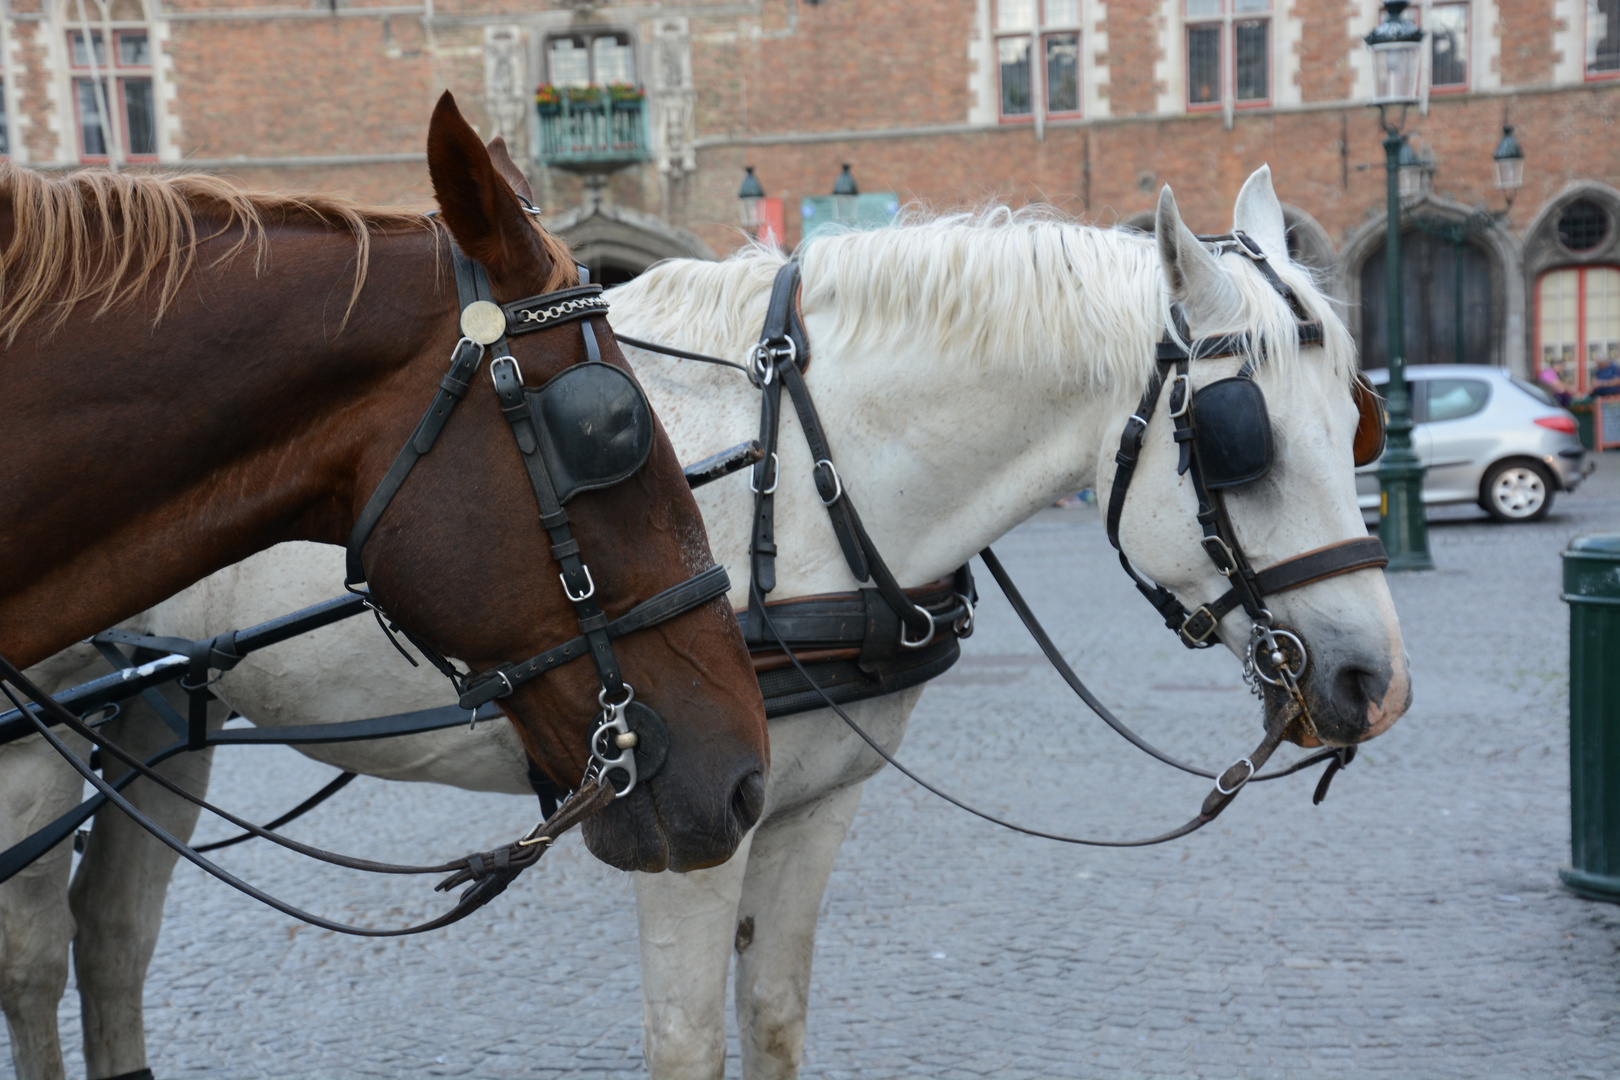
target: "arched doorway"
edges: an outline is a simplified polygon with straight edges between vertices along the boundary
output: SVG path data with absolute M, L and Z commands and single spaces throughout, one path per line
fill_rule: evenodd
M 1493 300 L 1491 255 L 1471 239 L 1456 239 L 1414 230 L 1401 235 L 1405 361 L 1412 364 L 1467 363 L 1497 364 L 1496 319 Z M 1360 269 L 1361 365 L 1368 369 L 1388 366 L 1386 253 L 1382 247 L 1369 255 Z
M 671 225 L 654 215 L 615 205 L 599 205 L 571 211 L 547 219 L 546 227 L 569 244 L 576 259 L 590 269 L 592 282 L 610 286 L 629 281 L 655 263 L 670 258 L 717 259 L 715 252 L 695 234 Z

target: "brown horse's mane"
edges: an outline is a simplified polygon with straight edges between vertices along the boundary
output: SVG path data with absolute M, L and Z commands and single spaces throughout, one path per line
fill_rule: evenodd
M 357 245 L 355 280 L 344 318 L 346 323 L 366 281 L 372 232 L 416 229 L 433 231 L 436 241 L 445 235 L 442 223 L 417 211 L 367 207 L 343 196 L 249 191 L 224 178 L 201 174 L 165 175 L 118 173 L 93 168 L 54 178 L 7 163 L 0 163 L 0 199 L 11 200 L 15 233 L 0 259 L 0 337 L 9 345 L 26 322 L 50 310 L 52 331 L 60 327 L 79 304 L 95 303 L 94 318 L 155 288 L 154 326 L 161 319 L 195 264 L 199 244 L 234 231 L 238 237 L 209 265 L 218 266 L 251 249 L 258 273 L 268 252 L 267 225 L 303 223 L 350 231 Z M 574 270 L 572 256 L 562 240 L 539 230 L 554 269 L 544 291 L 562 287 Z

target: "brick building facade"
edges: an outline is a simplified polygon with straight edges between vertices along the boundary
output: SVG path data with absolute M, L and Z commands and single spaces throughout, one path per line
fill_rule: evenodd
M 322 1 L 300 8 L 275 0 L 11 0 L 0 14 L 4 150 L 14 162 L 51 169 L 109 160 L 119 167 L 208 169 L 274 188 L 346 190 L 378 203 L 428 204 L 422 141 L 432 100 L 449 86 L 480 130 L 503 133 L 526 164 L 555 225 L 608 278 L 634 273 L 661 256 L 723 252 L 741 243 L 737 192 L 747 164 L 782 207 L 786 243 L 800 239 L 804 198 L 827 195 L 846 161 L 861 188 L 936 207 L 1043 200 L 1092 222 L 1148 225 L 1159 185 L 1170 182 L 1191 225 L 1223 232 L 1237 188 L 1253 168 L 1269 162 L 1291 223 L 1295 255 L 1328 274 L 1371 363 L 1381 362 L 1376 298 L 1382 289 L 1385 181 L 1364 36 L 1379 18 L 1373 0 L 762 0 L 626 3 L 478 0 Z M 1581 384 L 1594 363 L 1620 350 L 1620 0 L 1421 0 L 1410 12 L 1428 30 L 1426 98 L 1407 123 L 1421 164 L 1404 212 L 1415 228 L 1405 260 L 1412 359 L 1497 362 L 1529 375 L 1543 356 Z M 1514 125 L 1526 156 L 1525 182 L 1507 214 L 1491 166 L 1504 121 Z M 555 85 L 567 102 L 540 116 L 533 97 L 537 84 Z M 568 91 L 576 83 L 635 86 L 624 93 Z

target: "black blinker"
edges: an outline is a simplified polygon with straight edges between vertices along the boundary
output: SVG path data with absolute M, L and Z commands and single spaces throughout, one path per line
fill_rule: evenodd
M 1191 425 L 1204 485 L 1211 490 L 1233 487 L 1257 481 L 1269 472 L 1274 454 L 1271 426 L 1263 392 L 1251 378 L 1239 376 L 1216 381 L 1198 390 L 1194 396 L 1191 409 Z
M 577 492 L 609 487 L 628 478 L 646 462 L 653 444 L 652 412 L 639 386 L 628 374 L 610 364 L 582 363 L 568 368 L 539 389 L 524 391 L 560 503 L 565 503 Z

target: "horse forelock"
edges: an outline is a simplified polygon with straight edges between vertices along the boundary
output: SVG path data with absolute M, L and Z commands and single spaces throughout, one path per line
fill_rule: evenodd
M 221 178 L 205 175 L 156 176 L 90 169 L 52 178 L 8 163 L 0 163 L 0 196 L 12 204 L 14 233 L 0 260 L 0 335 L 9 344 L 27 321 L 48 313 L 50 331 L 59 328 L 79 305 L 95 304 L 94 318 L 155 288 L 154 325 L 160 320 L 195 266 L 200 245 L 234 231 L 237 235 L 209 265 L 220 266 L 251 250 L 257 273 L 269 251 L 267 227 L 297 221 L 350 232 L 357 245 L 355 278 L 345 318 L 351 313 L 367 278 L 372 232 L 400 229 L 438 229 L 433 221 L 414 211 L 367 208 L 340 196 L 251 192 Z

